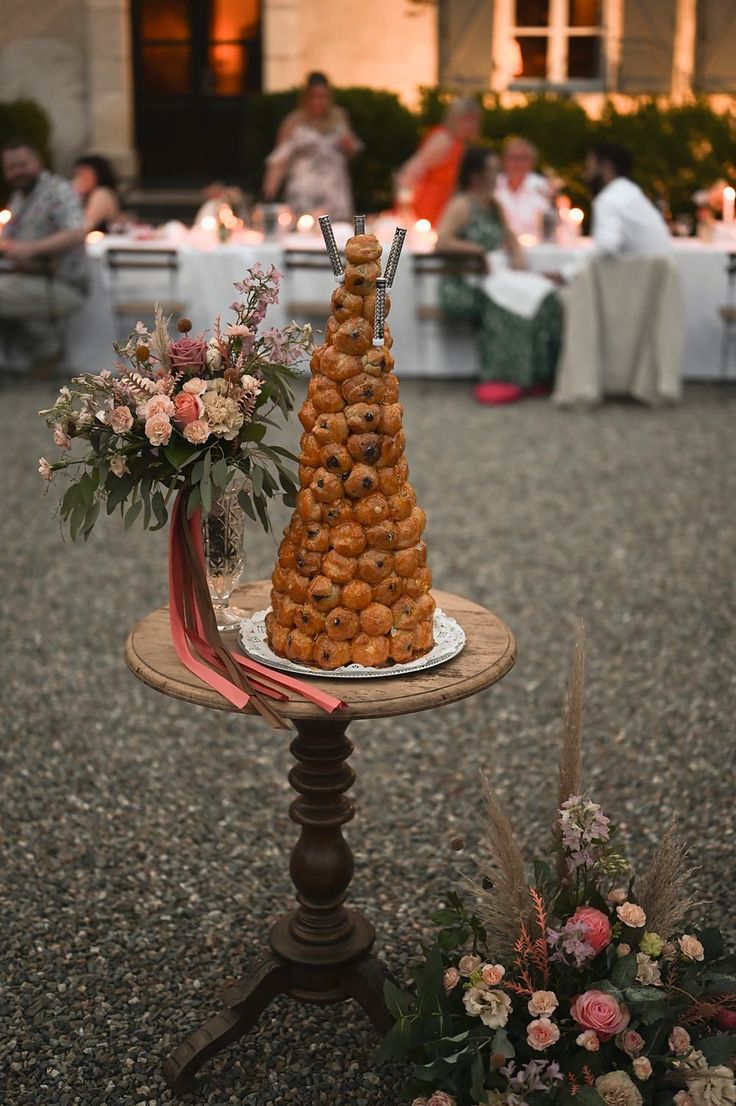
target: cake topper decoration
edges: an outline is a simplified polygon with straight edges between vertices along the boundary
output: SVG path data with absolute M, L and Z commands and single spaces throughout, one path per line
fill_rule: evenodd
M 375 299 L 373 334 L 373 347 L 382 347 L 385 343 L 385 319 L 386 297 L 386 287 L 387 285 L 386 278 L 376 278 Z
M 365 215 L 356 215 L 354 218 L 354 232 L 356 236 L 365 234 L 366 226 L 366 219 Z
M 394 236 L 385 269 L 384 275 L 386 282 L 387 288 L 391 290 L 396 273 L 400 256 L 404 243 L 407 232 L 405 228 L 397 227 Z
M 343 266 L 338 249 L 330 219 L 328 215 L 324 215 L 319 218 L 320 229 L 321 229 L 328 255 L 336 281 L 341 282 L 344 278 Z

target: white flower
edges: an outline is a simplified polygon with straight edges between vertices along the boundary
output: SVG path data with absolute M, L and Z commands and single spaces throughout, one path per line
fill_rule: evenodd
M 235 438 L 244 421 L 244 414 L 237 404 L 233 399 L 219 395 L 213 391 L 207 391 L 204 395 L 205 419 L 209 426 L 210 431 L 219 437 L 229 441 Z
M 725 1066 L 718 1066 L 701 1073 L 696 1073 L 688 1077 L 688 1089 L 693 1100 L 694 1106 L 736 1106 L 736 1082 L 733 1071 Z
M 205 353 L 205 361 L 208 368 L 212 371 L 218 371 L 222 368 L 223 360 L 218 340 L 212 337 L 207 343 Z
M 636 957 L 637 961 L 637 968 L 636 981 L 644 985 L 655 986 L 662 986 L 660 968 L 655 960 L 643 953 L 639 952 Z
M 192 377 L 183 384 L 182 391 L 193 394 L 200 397 L 207 389 L 207 382 L 198 377 Z
M 644 1081 L 650 1078 L 652 1074 L 652 1065 L 649 1059 L 644 1056 L 633 1059 L 632 1066 L 637 1079 Z
M 482 962 L 480 957 L 475 955 L 465 955 L 460 960 L 458 964 L 458 968 L 460 975 L 467 978 L 475 971 L 479 969 Z
M 470 1016 L 479 1016 L 482 1022 L 490 1028 L 500 1028 L 506 1024 L 511 1007 L 511 998 L 501 991 L 491 989 L 482 984 L 470 988 L 466 991 L 463 1000 L 466 1010 Z
M 642 1106 L 643 1100 L 640 1092 L 627 1073 L 623 1071 L 617 1070 L 605 1074 L 596 1080 L 595 1086 L 607 1106 Z
M 600 1041 L 596 1033 L 592 1030 L 584 1030 L 576 1039 L 576 1043 L 581 1047 L 588 1051 L 594 1052 L 600 1050 Z
M 262 383 L 255 377 L 245 373 L 240 380 L 240 384 L 244 391 L 250 393 L 253 397 L 257 397 L 260 393 L 262 389 Z

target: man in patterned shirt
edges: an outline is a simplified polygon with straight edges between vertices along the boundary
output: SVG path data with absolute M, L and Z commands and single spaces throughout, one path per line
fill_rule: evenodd
M 15 139 L 5 143 L 2 149 L 2 167 L 5 178 L 12 190 L 9 206 L 12 215 L 0 238 L 0 332 L 12 367 L 51 371 L 62 351 L 57 321 L 82 308 L 88 285 L 84 241 L 84 220 L 79 200 L 70 183 L 46 170 L 38 150 L 27 140 Z

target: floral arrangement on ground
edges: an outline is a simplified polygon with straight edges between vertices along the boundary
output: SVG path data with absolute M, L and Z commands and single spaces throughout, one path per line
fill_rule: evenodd
M 598 804 L 581 792 L 581 744 L 584 659 L 582 637 L 573 653 L 560 772 L 559 806 L 553 827 L 554 864 L 538 860 L 527 869 L 510 823 L 487 783 L 488 824 L 478 878 L 467 883 L 478 904 L 474 910 L 455 892 L 433 919 L 440 929 L 412 972 L 414 991 L 386 982 L 385 998 L 396 1023 L 384 1042 L 385 1053 L 413 1061 L 413 1106 L 538 1106 L 552 1102 L 564 1106 L 735 1106 L 736 956 L 726 954 L 719 929 L 681 927 L 695 904 L 686 892 L 690 869 L 686 849 L 670 825 L 647 869 L 637 880 L 615 848 L 615 827 Z
M 307 354 L 312 344 L 311 328 L 292 324 L 259 332 L 269 305 L 278 302 L 280 275 L 273 266 L 267 271 L 255 265 L 235 287 L 242 297 L 231 305 L 236 320 L 223 328 L 218 316 L 211 336 L 190 334 L 192 323 L 187 319 L 178 320 L 176 340 L 169 335 L 169 322 L 158 307 L 152 333 L 140 322 L 125 343 L 114 346 L 120 358 L 113 371 L 80 374 L 62 389 L 52 408 L 39 412 L 53 431 L 54 441 L 63 454 L 57 461 L 40 458 L 39 471 L 47 482 L 62 471 L 74 476 L 61 501 L 60 514 L 72 537 L 89 537 L 104 501 L 108 515 L 120 508 L 127 529 L 141 516 L 144 528 L 159 529 L 166 523 L 171 496 L 187 487 L 186 517 L 191 518 L 198 509 L 209 512 L 213 499 L 239 471 L 246 478 L 238 499 L 248 516 L 268 530 L 267 500 L 279 494 L 289 506 L 295 502 L 296 479 L 287 462 L 298 461 L 286 448 L 264 442 L 278 412 L 285 418 L 293 407 L 292 383 L 298 362 Z M 75 453 L 75 442 L 83 443 L 85 452 Z

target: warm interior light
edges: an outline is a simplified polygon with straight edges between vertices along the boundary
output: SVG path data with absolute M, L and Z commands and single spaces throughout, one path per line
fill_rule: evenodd
M 9 209 L 4 209 L 0 211 L 0 225 L 5 225 L 10 221 L 12 213 Z
M 240 221 L 228 205 L 223 205 L 219 211 L 219 217 L 221 222 L 227 229 L 232 230 L 238 227 Z
M 93 230 L 86 235 L 86 242 L 90 244 L 99 242 L 103 240 L 105 236 L 103 232 L 98 230 Z
M 430 220 L 423 218 L 416 221 L 415 226 L 415 230 L 419 233 L 425 233 L 431 230 L 432 226 Z
M 569 219 L 574 223 L 579 224 L 583 222 L 584 218 L 584 213 L 582 209 L 578 208 L 571 208 L 569 212 Z
M 203 230 L 210 231 L 215 230 L 217 224 L 217 220 L 214 216 L 210 215 L 205 215 L 202 219 L 200 225 Z
M 734 202 L 732 201 L 736 201 L 736 189 L 730 186 L 726 186 L 723 190 L 723 196 L 724 200 Z M 1 218 L 4 213 L 0 213 L 0 218 Z
M 298 230 L 303 231 L 310 231 L 314 227 L 315 219 L 311 214 L 305 213 L 298 218 L 297 225 Z
M 538 242 L 538 236 L 532 233 L 521 233 L 518 238 L 519 244 L 526 247 L 535 246 Z
M 286 211 L 282 211 L 278 214 L 277 221 L 279 226 L 284 227 L 290 227 L 292 220 L 292 216 L 290 212 Z

